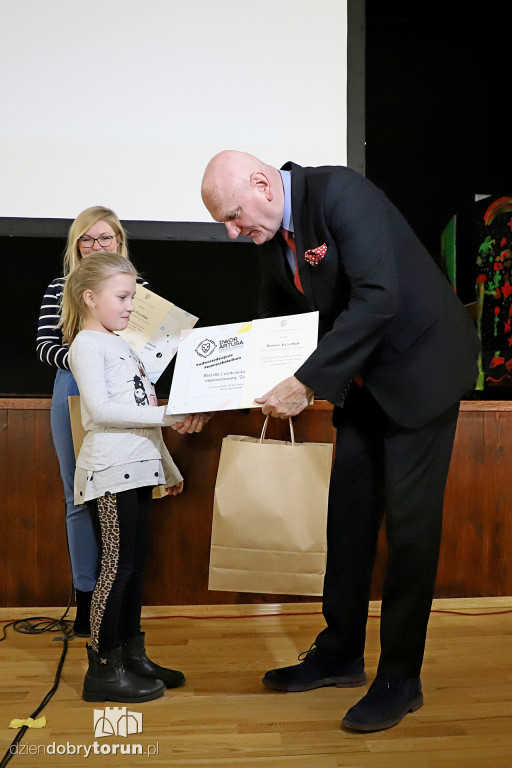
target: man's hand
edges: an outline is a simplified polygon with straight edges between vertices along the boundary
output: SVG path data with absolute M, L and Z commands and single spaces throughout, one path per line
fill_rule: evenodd
M 204 413 L 188 414 L 182 422 L 178 422 L 172 425 L 172 429 L 181 434 L 201 432 L 203 428 L 214 415 L 210 412 L 206 412 Z
M 264 415 L 270 415 L 276 418 L 286 419 L 297 415 L 307 407 L 310 398 L 313 394 L 312 390 L 307 387 L 293 376 L 282 381 L 271 390 L 261 397 L 255 398 L 255 402 L 263 405 L 262 411 Z

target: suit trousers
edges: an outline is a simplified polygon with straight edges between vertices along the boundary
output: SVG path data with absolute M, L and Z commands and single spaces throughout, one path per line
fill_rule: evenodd
M 364 653 L 369 598 L 380 524 L 384 515 L 388 555 L 383 588 L 380 633 L 381 651 L 377 674 L 382 677 L 407 678 L 419 676 L 423 659 L 427 629 L 434 589 L 441 537 L 443 501 L 459 410 L 458 402 L 432 421 L 419 429 L 406 429 L 393 422 L 366 389 L 352 385 L 343 408 L 336 413 L 335 422 L 337 429 L 336 455 L 331 478 L 327 533 L 328 551 L 323 600 L 323 611 L 327 626 L 317 637 L 316 644 L 319 649 L 347 660 L 358 658 Z

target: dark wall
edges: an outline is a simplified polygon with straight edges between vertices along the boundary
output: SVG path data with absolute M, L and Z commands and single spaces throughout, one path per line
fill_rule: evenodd
M 149 282 L 155 292 L 199 317 L 199 326 L 252 319 L 256 315 L 259 278 L 256 247 L 251 243 L 172 242 L 131 239 L 130 254 L 139 271 Z M 0 237 L 0 256 L 3 280 L 3 315 L 5 319 L 0 368 L 0 395 L 25 396 L 50 395 L 56 370 L 38 360 L 34 348 L 40 304 L 47 285 L 61 273 L 62 253 L 65 244 L 63 238 Z M 169 368 L 157 383 L 157 391 L 160 396 L 168 397 L 172 368 Z
M 470 206 L 475 194 L 511 194 L 510 153 L 510 23 L 510 2 L 472 3 L 455 1 L 423 3 L 399 0 L 366 0 L 366 175 L 383 189 L 404 214 L 434 257 L 439 258 L 440 233 L 453 214 Z M 472 263 L 475 254 L 461 253 L 460 257 Z

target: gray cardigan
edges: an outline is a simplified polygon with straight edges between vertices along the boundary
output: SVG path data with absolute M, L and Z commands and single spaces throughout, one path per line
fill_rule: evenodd
M 148 459 L 161 458 L 167 486 L 175 485 L 183 479 L 168 451 L 162 437 L 161 426 L 173 424 L 182 420 L 183 416 L 166 416 L 164 406 L 158 406 L 154 390 L 137 355 L 123 339 L 117 335 L 96 331 L 84 330 L 77 335 L 70 348 L 69 359 L 71 370 L 77 382 L 81 397 L 81 409 L 82 421 L 86 434 L 76 463 L 78 467 L 90 470 L 98 470 Z

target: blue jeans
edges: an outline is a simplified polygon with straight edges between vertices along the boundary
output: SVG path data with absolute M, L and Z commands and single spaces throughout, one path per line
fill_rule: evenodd
M 65 493 L 67 539 L 74 587 L 81 591 L 93 591 L 96 584 L 99 566 L 99 555 L 97 543 L 89 510 L 84 505 L 74 505 L 74 484 L 75 462 L 68 403 L 68 396 L 79 394 L 77 385 L 70 370 L 58 369 L 54 385 L 50 415 L 52 436 L 60 467 L 60 471 Z

